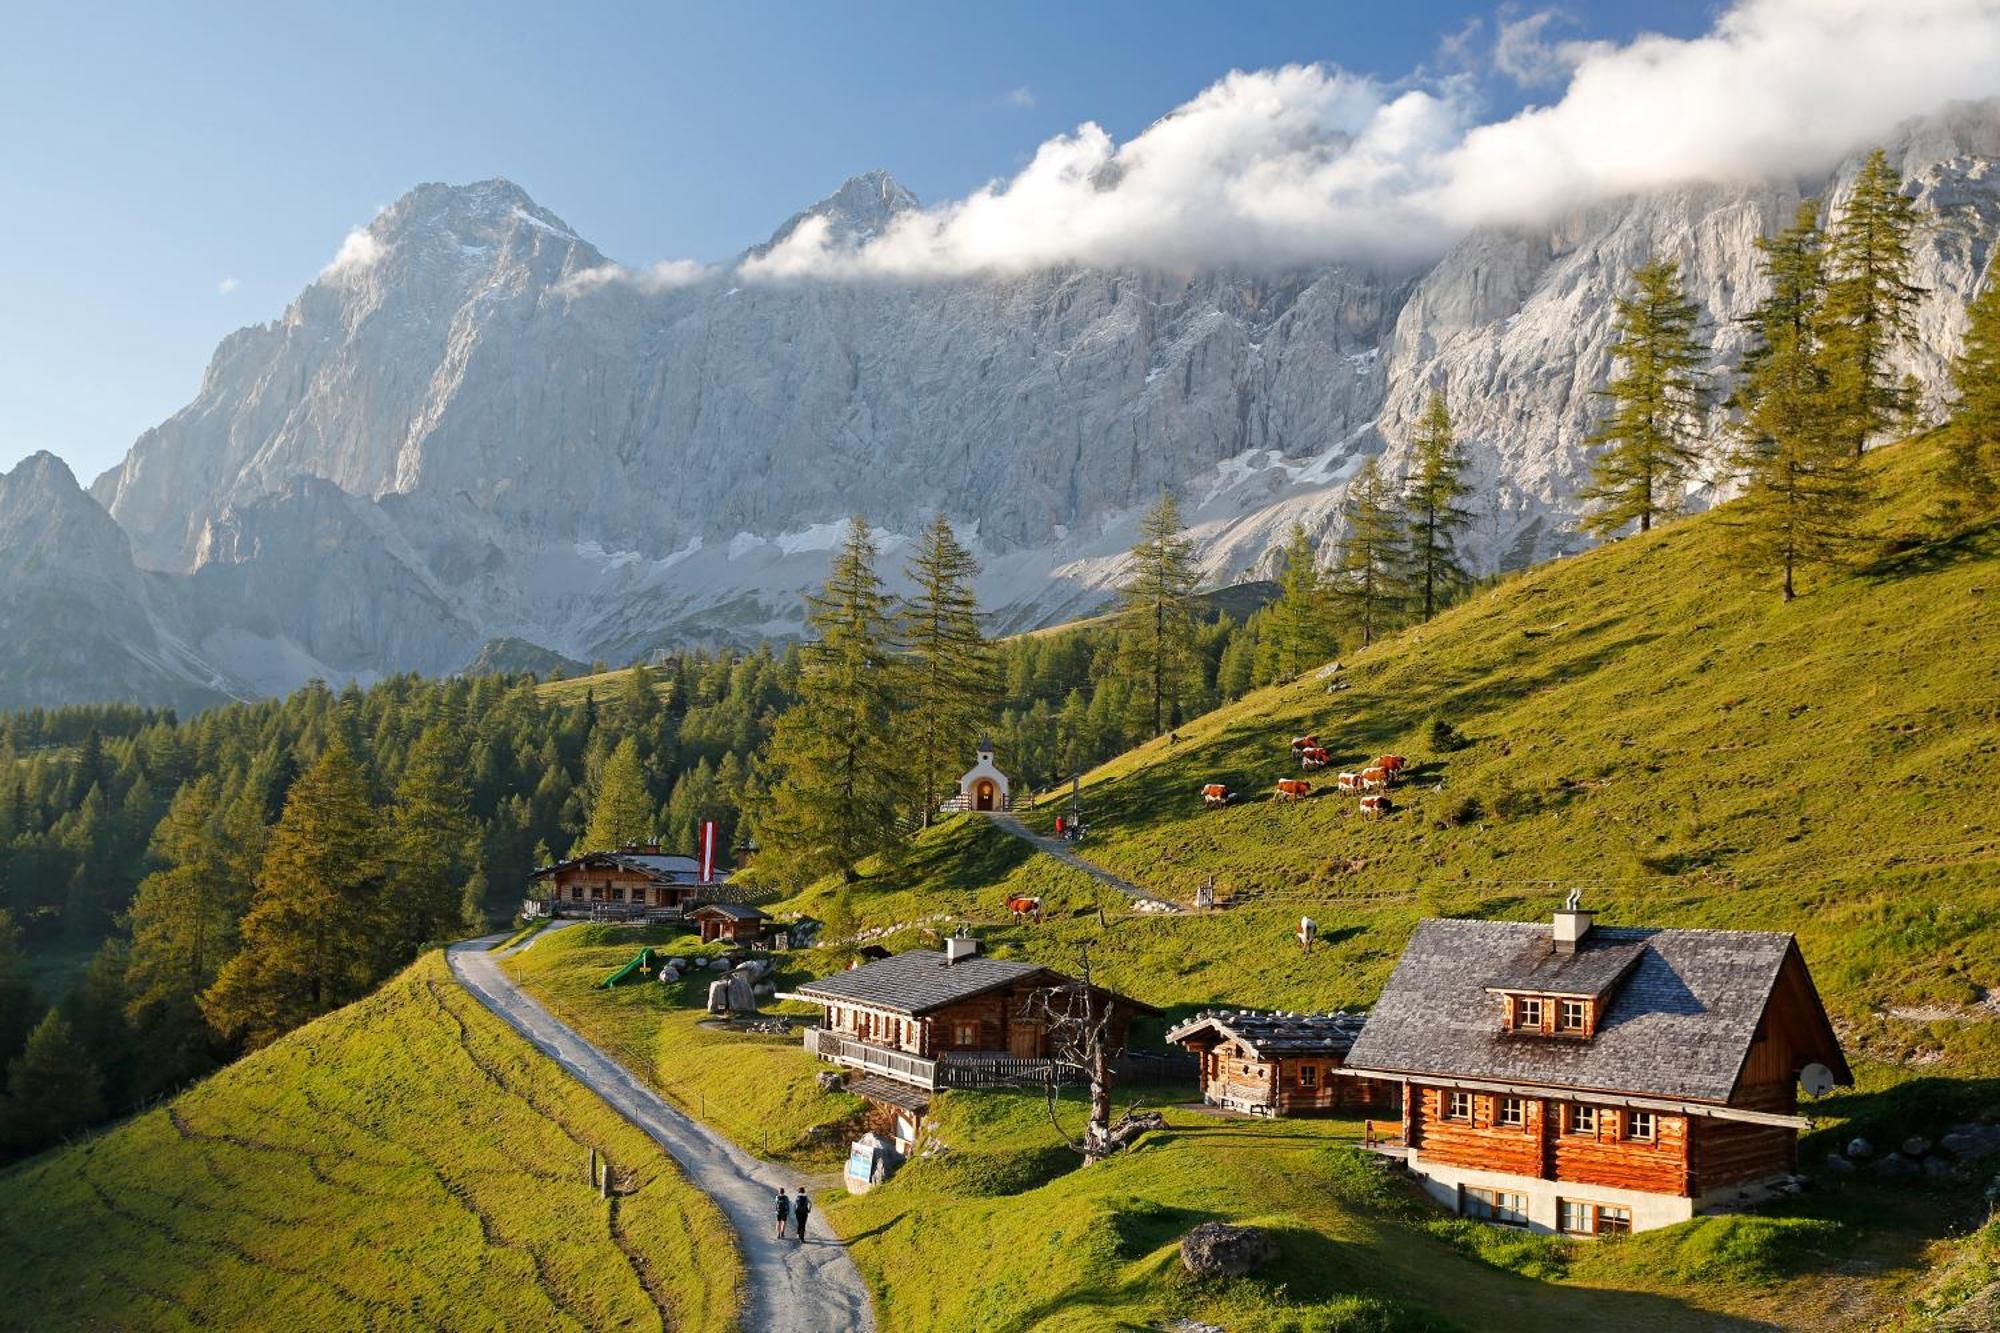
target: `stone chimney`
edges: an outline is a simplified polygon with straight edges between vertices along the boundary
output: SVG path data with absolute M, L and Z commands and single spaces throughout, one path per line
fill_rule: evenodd
M 1581 889 L 1570 891 L 1563 908 L 1554 914 L 1552 933 L 1553 951 L 1559 955 L 1573 955 L 1592 927 L 1593 913 L 1580 907 Z
M 980 949 L 978 940 L 967 935 L 953 935 L 944 940 L 945 965 L 950 966 L 962 960 L 976 955 Z

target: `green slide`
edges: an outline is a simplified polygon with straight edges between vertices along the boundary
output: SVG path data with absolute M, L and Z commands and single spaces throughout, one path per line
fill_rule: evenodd
M 613 988 L 634 979 L 647 980 L 655 969 L 653 950 L 648 945 L 630 962 L 622 967 L 601 983 L 599 988 Z

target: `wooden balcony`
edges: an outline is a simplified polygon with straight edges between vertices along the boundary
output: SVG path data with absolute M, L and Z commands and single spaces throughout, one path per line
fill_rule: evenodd
M 880 1075 L 927 1090 L 934 1090 L 940 1086 L 937 1077 L 938 1062 L 927 1058 L 860 1041 L 827 1029 L 814 1027 L 806 1029 L 804 1037 L 806 1050 L 824 1060 Z
M 1072 1082 L 1073 1071 L 1046 1058 L 1017 1058 L 1002 1052 L 952 1052 L 935 1059 L 865 1042 L 822 1028 L 809 1028 L 804 1032 L 806 1050 L 822 1059 L 905 1083 L 926 1090 L 1000 1088 L 1045 1085 L 1052 1076 L 1060 1083 Z

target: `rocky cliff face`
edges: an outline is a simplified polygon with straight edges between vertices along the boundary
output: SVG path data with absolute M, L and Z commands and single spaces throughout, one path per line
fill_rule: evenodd
M 1840 197 L 1855 163 L 1829 179 L 1679 191 L 1598 206 L 1534 231 L 1477 232 L 1421 274 L 1334 267 L 1280 275 L 1054 271 L 1019 278 L 912 283 L 744 279 L 730 264 L 704 273 L 622 271 L 511 183 L 420 187 L 375 220 L 277 322 L 241 331 L 221 345 L 194 403 L 151 432 L 93 490 L 175 614 L 174 633 L 235 690 L 265 693 L 308 677 L 459 668 L 487 639 L 513 637 L 576 657 L 623 660 L 655 643 L 752 636 L 795 628 L 798 591 L 816 581 L 845 516 L 862 511 L 881 528 L 892 566 L 904 535 L 941 509 L 977 539 L 996 625 L 1017 629 L 1094 608 L 1116 576 L 1136 512 L 1164 487 L 1184 497 L 1212 579 L 1254 570 L 1293 518 L 1327 531 L 1345 478 L 1363 455 L 1384 450 L 1395 467 L 1409 423 L 1432 388 L 1444 391 L 1475 460 L 1481 515 L 1472 551 L 1485 567 L 1522 564 L 1580 545 L 1573 526 L 1596 390 L 1608 374 L 1612 299 L 1632 266 L 1653 252 L 1681 258 L 1725 368 L 1741 352 L 1738 319 L 1760 295 L 1754 239 L 1786 221 L 1801 194 Z M 1919 281 L 1930 289 L 1907 365 L 1939 408 L 1945 367 L 2000 219 L 2000 110 L 1982 105 L 1910 125 L 1892 148 L 1934 225 L 1922 241 Z M 786 222 L 772 241 L 807 223 L 858 236 L 916 203 L 892 179 L 874 172 Z

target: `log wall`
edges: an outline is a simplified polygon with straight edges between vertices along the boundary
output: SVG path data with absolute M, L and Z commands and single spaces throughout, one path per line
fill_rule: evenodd
M 1518 1127 L 1500 1124 L 1502 1094 L 1471 1093 L 1472 1119 L 1457 1121 L 1446 1116 L 1449 1090 L 1413 1086 L 1405 1113 L 1406 1140 L 1431 1162 L 1521 1176 L 1677 1195 L 1690 1194 L 1688 1118 L 1656 1112 L 1653 1140 L 1627 1138 L 1628 1111 L 1598 1107 L 1596 1132 L 1589 1134 L 1564 1133 L 1563 1102 L 1522 1097 L 1523 1124 Z

